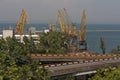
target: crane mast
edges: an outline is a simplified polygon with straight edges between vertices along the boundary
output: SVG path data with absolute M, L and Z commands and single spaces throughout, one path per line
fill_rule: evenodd
M 80 33 L 80 37 L 79 41 L 81 41 L 81 42 L 86 40 L 86 13 L 84 9 L 83 11 L 81 23 Z
M 24 33 L 24 24 L 27 23 L 28 25 L 28 17 L 26 11 L 23 9 L 21 13 L 21 15 L 17 24 L 16 29 L 16 34 L 20 34 L 20 35 Z
M 83 10 L 81 24 L 80 32 L 79 41 L 79 49 L 82 50 L 87 50 L 86 35 L 86 12 L 87 11 Z
M 58 16 L 61 28 L 61 32 L 64 33 L 65 33 L 65 23 L 62 12 L 61 10 L 58 10 Z
M 65 17 L 66 21 L 66 26 L 68 26 L 68 34 L 74 36 L 72 37 L 77 37 L 76 25 L 74 24 L 73 26 L 71 23 L 70 18 L 68 14 L 66 9 L 64 8 Z
M 70 28 L 71 30 L 70 26 L 71 28 L 71 23 L 70 18 L 68 14 L 66 9 L 64 8 L 63 7 L 64 13 L 64 18 L 66 26 L 65 24 L 65 30 L 66 34 L 70 35 L 69 34 L 71 33 L 70 30 L 71 32 Z
M 54 27 L 56 32 L 58 32 L 58 27 L 57 29 L 58 21 L 58 16 L 56 20 L 55 19 L 55 23 Z

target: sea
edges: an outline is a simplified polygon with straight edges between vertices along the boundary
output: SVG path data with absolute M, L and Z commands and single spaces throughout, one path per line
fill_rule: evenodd
M 110 53 L 112 49 L 113 49 L 120 45 L 120 25 L 112 24 L 113 25 L 109 24 L 87 24 L 86 29 L 86 38 L 88 50 L 93 52 L 100 53 L 101 55 L 102 51 L 100 47 L 100 38 L 103 38 L 105 45 L 106 50 L 106 54 Z M 33 24 L 25 25 L 25 30 L 26 30 L 30 27 L 35 27 L 37 31 L 42 31 L 40 30 L 48 29 L 48 24 L 42 23 L 44 24 L 38 23 L 31 23 Z M 0 23 L 0 34 L 2 34 L 2 30 L 13 29 L 17 28 L 16 27 L 16 24 L 14 23 Z M 79 32 L 80 26 L 80 24 L 77 24 L 77 29 Z M 60 28 L 59 26 L 58 28 Z

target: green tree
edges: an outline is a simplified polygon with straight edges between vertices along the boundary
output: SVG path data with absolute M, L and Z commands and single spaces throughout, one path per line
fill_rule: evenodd
M 10 55 L 11 54 L 7 52 L 9 51 L 3 51 L 5 52 L 0 52 L 0 58 L 1 56 L 0 61 L 0 80 L 48 80 L 48 74 L 47 70 L 39 66 L 38 63 L 36 63 L 32 61 L 28 64 L 26 64 L 18 65 L 16 61 L 16 57 L 15 59 L 14 57 Z
M 36 46 L 32 37 L 28 38 L 25 36 L 23 39 L 25 48 L 28 54 L 29 53 L 36 53 L 37 51 L 37 50 Z
M 95 75 L 96 76 L 94 76 L 90 79 L 88 80 L 120 80 L 120 67 L 118 67 L 115 69 L 109 68 L 107 71 L 104 69 L 99 70 Z
M 1 44 L 0 49 L 0 80 L 47 80 L 48 78 L 48 74 L 47 70 L 43 68 L 38 65 L 39 64 L 38 62 L 34 62 L 27 56 L 28 54 L 28 52 L 32 52 L 34 50 L 29 50 L 31 49 L 30 45 L 31 46 L 33 47 L 34 45 L 32 41 L 28 39 L 26 39 L 26 42 L 25 43 L 21 43 L 16 40 L 16 39 L 8 37 L 9 38 L 4 39 L 0 39 L 0 46 Z M 28 43 L 27 41 L 28 40 Z
M 118 46 L 110 51 L 112 52 L 110 53 L 115 54 L 120 54 L 120 46 Z
M 7 45 L 6 41 L 2 38 L 1 40 L 0 38 L 0 52 L 7 50 L 8 51 Z
M 102 37 L 100 39 L 100 47 L 102 51 L 103 54 L 105 54 L 106 48 L 105 47 L 105 43 Z
M 50 33 L 45 33 L 41 36 L 40 37 L 40 42 L 38 48 L 39 52 L 42 53 L 52 53 L 55 54 L 53 53 L 58 54 L 63 54 L 67 52 L 67 46 L 64 44 L 65 40 L 66 42 L 68 38 L 67 37 L 67 36 L 59 32 L 48 32 Z

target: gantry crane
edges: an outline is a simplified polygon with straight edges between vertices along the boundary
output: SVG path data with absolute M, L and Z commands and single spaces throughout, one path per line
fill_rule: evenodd
M 87 50 L 86 35 L 86 12 L 87 11 L 83 10 L 82 17 L 80 30 L 79 43 L 79 50 Z
M 28 24 L 29 23 L 28 20 L 27 12 L 23 9 L 21 13 L 21 15 L 17 24 L 15 33 L 21 35 L 24 33 L 24 24 L 27 23 Z

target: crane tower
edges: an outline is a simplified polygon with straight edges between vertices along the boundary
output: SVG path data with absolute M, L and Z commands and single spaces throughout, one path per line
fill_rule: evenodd
M 24 24 L 27 23 L 28 25 L 28 19 L 26 11 L 23 9 L 21 13 L 21 15 L 17 24 L 15 33 L 20 35 L 24 33 Z
M 79 44 L 79 50 L 87 50 L 86 35 L 86 12 L 87 11 L 83 10 L 82 17 L 80 30 L 79 41 L 78 40 Z

